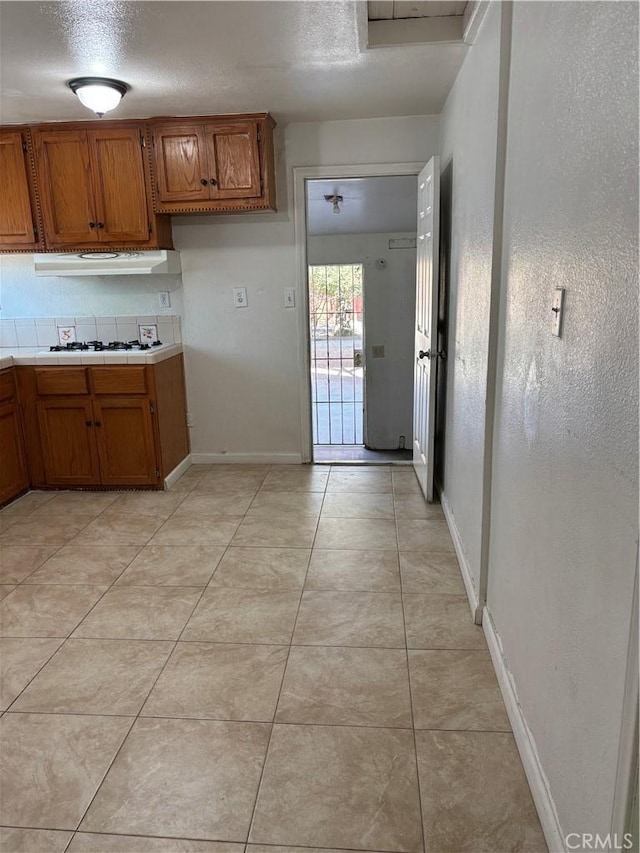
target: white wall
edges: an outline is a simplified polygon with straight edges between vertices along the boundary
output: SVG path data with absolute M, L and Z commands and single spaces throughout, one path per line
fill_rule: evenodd
M 129 276 L 45 277 L 36 277 L 33 268 L 33 256 L 29 254 L 0 255 L 0 318 L 31 318 L 61 316 L 115 316 L 173 314 L 182 314 L 182 284 L 180 275 Z M 159 308 L 158 291 L 170 291 L 171 307 L 167 309 Z
M 310 264 L 364 263 L 364 288 L 366 407 L 366 431 L 367 445 L 376 449 L 398 449 L 400 435 L 404 435 L 407 448 L 411 447 L 413 414 L 413 383 L 415 292 L 415 249 L 388 249 L 389 239 L 415 237 L 413 233 L 361 234 L 308 237 L 308 260 Z M 371 348 L 382 344 L 385 348 L 385 358 L 373 358 Z M 379 269 L 374 262 L 382 258 L 388 263 L 384 269 Z
M 609 832 L 617 761 L 638 532 L 638 266 L 637 166 L 638 158 L 637 50 L 639 7 L 629 3 L 522 3 L 513 4 L 513 37 L 509 100 L 497 392 L 493 446 L 491 521 L 486 618 L 496 629 L 524 723 L 530 730 L 539 761 L 539 794 L 548 781 L 551 812 L 556 809 L 560 833 Z M 443 151 L 452 155 L 454 244 L 452 333 L 456 349 L 449 391 L 446 490 L 470 565 L 474 568 L 478 553 L 478 517 L 472 505 L 478 493 L 487 324 L 492 188 L 486 179 L 493 167 L 491 137 L 496 135 L 494 82 L 498 64 L 497 12 L 494 6 L 467 57 L 443 115 Z M 566 287 L 566 311 L 563 338 L 551 336 L 551 302 L 555 286 Z
M 494 194 L 496 166 L 500 32 L 500 4 L 494 3 L 490 7 L 482 26 L 480 38 L 469 51 L 443 111 L 441 133 L 442 188 L 451 187 L 451 228 L 449 268 L 449 315 L 444 472 L 444 498 L 450 506 L 464 550 L 465 562 L 477 596 L 479 589 L 484 448 L 485 444 L 485 405 L 493 240 Z
M 238 217 L 174 218 L 174 241 L 182 256 L 184 297 L 183 335 L 187 343 L 187 375 L 189 402 L 193 415 L 192 447 L 198 458 L 224 453 L 242 458 L 265 457 L 299 462 L 302 442 L 301 409 L 309 404 L 301 398 L 301 372 L 305 368 L 299 347 L 298 312 L 305 310 L 300 290 L 296 310 L 283 308 L 283 288 L 298 287 L 295 246 L 292 180 L 292 167 L 427 161 L 438 149 L 439 118 L 434 116 L 291 124 L 279 135 L 278 190 L 279 213 Z M 247 286 L 249 308 L 233 309 L 231 288 L 235 286 Z
M 514 11 L 505 208 L 505 292 L 501 382 L 498 389 L 488 602 L 565 831 L 608 832 L 614 786 L 637 541 L 638 505 L 638 357 L 637 74 L 638 6 L 625 3 L 515 3 Z M 550 334 L 551 302 L 555 286 L 567 288 L 564 333 L 560 340 Z

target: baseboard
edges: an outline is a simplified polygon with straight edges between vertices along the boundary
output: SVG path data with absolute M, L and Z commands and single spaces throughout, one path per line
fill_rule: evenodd
M 175 483 L 188 469 L 192 463 L 191 457 L 189 454 L 165 477 L 164 484 L 164 489 L 167 490 L 172 487 Z
M 272 453 L 191 453 L 191 464 L 302 464 L 302 458 L 300 453 L 283 453 L 276 452 Z
M 445 493 L 441 493 L 440 498 L 441 504 L 453 543 L 460 567 L 465 588 L 475 624 L 480 625 L 482 620 L 482 609 L 479 604 L 477 593 L 474 586 L 473 578 L 467 558 L 462 546 L 462 540 L 456 524 L 450 504 Z
M 533 735 L 528 726 L 518 699 L 515 683 L 506 663 L 500 639 L 496 631 L 490 612 L 485 606 L 482 624 L 487 643 L 511 725 L 516 743 L 550 853 L 564 853 L 566 846 L 548 781 L 542 767 Z

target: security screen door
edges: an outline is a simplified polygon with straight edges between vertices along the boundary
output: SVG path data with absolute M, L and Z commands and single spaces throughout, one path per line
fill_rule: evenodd
M 363 264 L 342 265 L 313 265 L 309 267 L 309 302 L 313 445 L 363 445 L 364 374 L 363 343 Z

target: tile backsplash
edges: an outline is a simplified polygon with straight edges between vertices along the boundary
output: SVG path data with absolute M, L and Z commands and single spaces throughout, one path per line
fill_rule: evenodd
M 71 334 L 75 333 L 75 340 L 81 342 L 95 340 L 101 340 L 105 342 L 138 340 L 140 333 L 139 326 L 157 326 L 157 338 L 164 343 L 182 343 L 180 316 L 176 315 L 149 315 L 147 316 L 89 317 L 68 317 L 25 319 L 0 319 L 0 347 L 39 347 L 46 348 L 59 344 L 60 329 L 73 330 Z

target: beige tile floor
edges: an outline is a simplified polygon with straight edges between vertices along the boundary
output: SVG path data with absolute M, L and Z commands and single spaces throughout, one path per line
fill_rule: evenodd
M 4 853 L 147 853 L 301 853 L 306 849 L 413 853 L 542 851 L 546 849 L 481 630 L 472 623 L 453 547 L 440 507 L 425 505 L 410 468 L 193 466 L 168 493 L 31 493 L 0 512 L 0 850 Z

